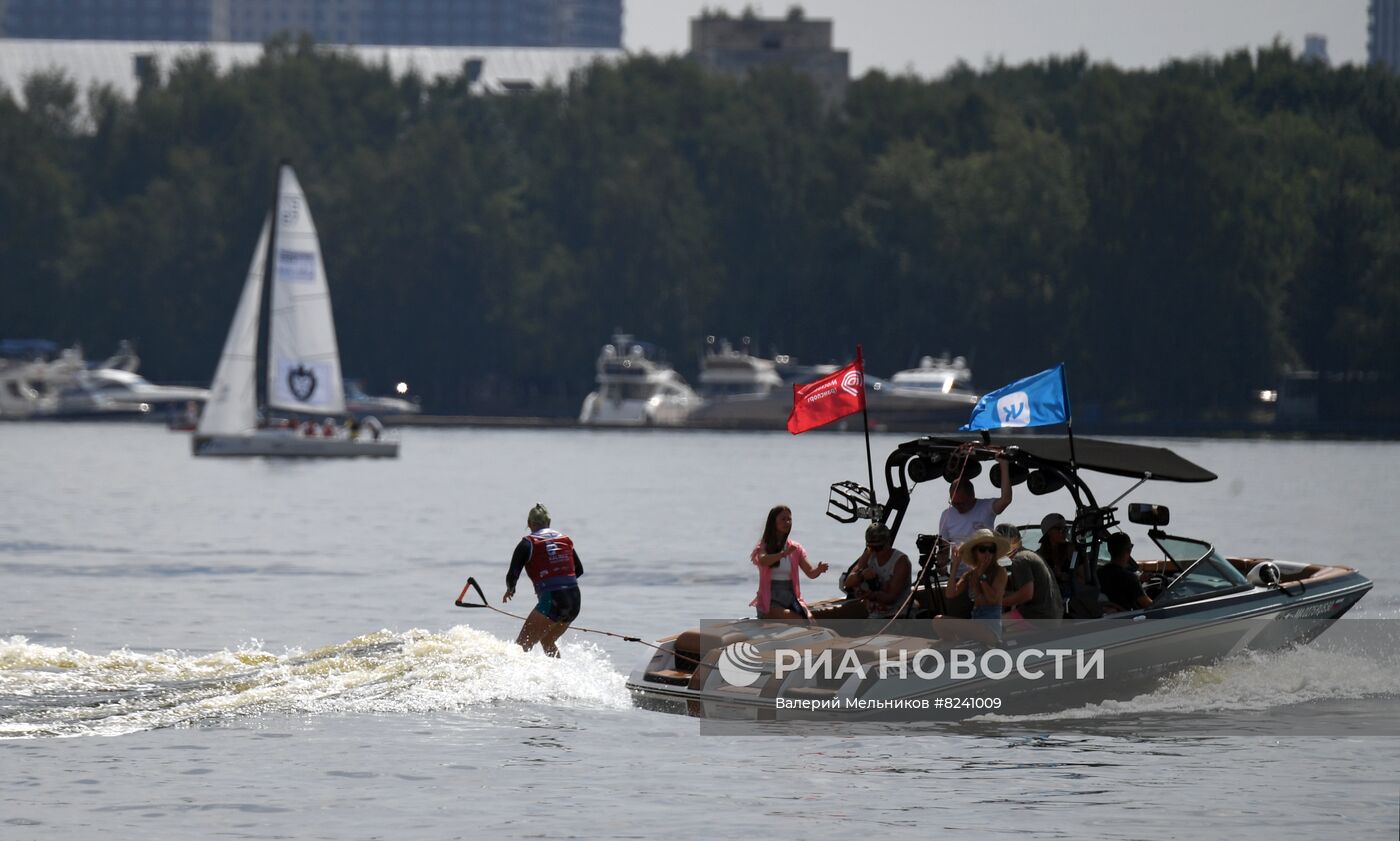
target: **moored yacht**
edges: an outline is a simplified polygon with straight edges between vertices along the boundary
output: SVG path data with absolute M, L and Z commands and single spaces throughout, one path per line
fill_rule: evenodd
M 948 718 L 995 712 L 1042 712 L 1136 694 L 1163 675 L 1246 651 L 1272 651 L 1312 640 L 1355 605 L 1373 586 L 1359 571 L 1327 560 L 1293 561 L 1223 554 L 1209 541 L 1169 533 L 1170 513 L 1163 505 L 1129 504 L 1127 522 L 1147 530 L 1137 562 L 1148 606 L 1116 610 L 1097 588 L 1109 536 L 1123 532 L 1116 505 L 1146 481 L 1206 482 L 1217 476 L 1166 449 L 1087 439 L 1002 435 L 976 440 L 924 437 L 898 446 L 885 462 L 885 504 L 877 506 L 870 491 L 851 482 L 833 484 L 828 514 L 847 524 L 866 517 L 882 522 L 897 536 L 918 484 L 932 484 L 941 498 L 951 478 L 977 476 L 983 464 L 1004 453 L 1010 461 L 1010 478 L 1035 496 L 1063 492 L 1075 513 L 1067 525 L 1075 553 L 1064 619 L 1004 620 L 999 643 L 939 638 L 930 617 L 947 613 L 936 538 L 921 535 L 913 589 L 894 619 L 871 620 L 858 599 L 833 599 L 812 604 L 810 625 L 791 625 L 753 619 L 711 623 L 659 640 L 659 650 L 631 675 L 627 685 L 644 705 L 707 717 L 774 719 L 825 716 Z M 1116 500 L 1100 505 L 1083 477 L 1090 472 L 1139 480 Z M 1022 543 L 1035 546 L 1039 528 L 1023 526 Z M 981 667 L 959 670 L 950 666 L 960 658 Z
M 128 342 L 122 341 L 114 357 L 98 363 L 85 362 L 79 345 L 59 351 L 54 343 L 41 340 L 16 341 L 10 340 L 0 345 L 0 418 L 54 418 L 67 419 L 134 418 L 157 412 L 164 413 L 191 402 L 200 403 L 207 399 L 208 389 L 196 387 L 155 385 L 136 373 L 140 361 Z
M 795 357 L 779 354 L 770 359 L 751 354 L 747 338 L 736 350 L 729 342 L 710 337 L 701 363 L 700 395 L 705 402 L 691 414 L 688 423 L 696 426 L 755 429 L 784 429 L 792 408 L 793 386 L 815 380 L 838 369 L 835 364 L 800 364 Z M 963 358 L 935 360 L 927 356 L 919 368 L 902 371 L 887 380 L 866 373 L 865 385 L 870 422 L 875 428 L 927 431 L 952 428 L 964 420 L 978 399 L 970 389 L 970 372 Z
M 656 347 L 619 332 L 601 351 L 596 362 L 596 381 L 598 388 L 585 398 L 579 417 L 579 423 L 590 425 L 644 426 L 648 425 L 671 426 L 681 425 L 700 403 L 700 398 L 664 359 Z
M 737 349 L 727 340 L 709 336 L 701 360 L 699 378 L 699 392 L 703 402 L 690 414 L 689 423 L 697 426 L 770 428 L 781 425 L 791 407 L 791 385 L 783 374 L 792 370 L 792 363 L 788 357 L 765 358 L 751 354 L 749 338 L 745 336 Z
M 889 384 L 895 388 L 925 389 L 934 390 L 944 394 L 951 394 L 957 392 L 976 395 L 972 388 L 971 373 L 964 356 L 950 357 L 945 353 L 941 357 L 923 356 L 917 367 L 900 371 L 889 377 Z

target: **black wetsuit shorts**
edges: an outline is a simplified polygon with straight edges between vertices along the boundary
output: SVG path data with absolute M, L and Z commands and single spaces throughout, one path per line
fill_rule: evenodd
M 568 623 L 576 619 L 581 609 L 581 594 L 578 585 L 541 592 L 536 610 L 554 622 Z

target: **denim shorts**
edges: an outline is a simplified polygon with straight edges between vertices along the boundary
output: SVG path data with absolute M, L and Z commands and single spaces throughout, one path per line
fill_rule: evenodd
M 974 605 L 971 612 L 971 620 L 984 624 L 994 632 L 999 640 L 1002 635 L 1002 609 L 1000 605 Z
M 761 605 L 756 608 L 757 616 L 761 618 L 772 609 L 786 609 L 805 617 L 810 615 L 797 598 L 791 584 L 790 580 L 773 580 L 770 585 L 770 604 L 766 607 Z

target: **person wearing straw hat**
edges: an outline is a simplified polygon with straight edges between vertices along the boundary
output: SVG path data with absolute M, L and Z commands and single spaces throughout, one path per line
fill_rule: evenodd
M 1010 545 L 1007 540 L 989 529 L 978 529 L 959 546 L 958 556 L 966 570 L 950 579 L 945 588 L 945 597 L 950 601 L 966 592 L 970 595 L 972 603 L 971 621 L 948 617 L 939 617 L 934 620 L 935 629 L 941 638 L 973 639 L 994 645 L 1000 642 L 1002 630 L 1002 601 L 1005 595 L 1010 560 L 1006 558 Z
M 501 602 L 509 602 L 514 596 L 516 583 L 522 571 L 530 576 L 539 602 L 527 617 L 516 642 L 527 652 L 538 642 L 548 656 L 558 658 L 560 654 L 556 643 L 579 613 L 582 599 L 576 579 L 583 574 L 583 568 L 571 538 L 551 528 L 550 512 L 539 502 L 527 513 L 527 525 L 531 530 L 516 547 L 507 576 L 507 588 Z

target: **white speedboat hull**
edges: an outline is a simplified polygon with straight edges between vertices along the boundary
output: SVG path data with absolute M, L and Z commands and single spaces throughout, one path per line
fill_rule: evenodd
M 1334 622 L 1371 589 L 1371 582 L 1353 571 L 1308 585 L 1288 587 L 1294 595 L 1264 588 L 1212 605 L 1200 604 L 1108 615 L 1101 619 L 1069 622 L 1037 633 L 1008 634 L 1003 648 L 1014 662 L 1023 651 L 1103 651 L 1103 678 L 1084 680 L 1075 673 L 1076 659 L 1066 658 L 1064 679 L 1055 679 L 1053 658 L 1031 656 L 1026 665 L 1046 676 L 1031 681 L 1014 674 L 1001 678 L 951 676 L 949 670 L 934 678 L 880 671 L 881 657 L 893 663 L 905 652 L 910 663 L 920 650 L 939 649 L 950 659 L 953 647 L 930 638 L 928 620 L 908 620 L 875 637 L 882 621 L 862 631 L 851 621 L 824 622 L 811 628 L 748 620 L 711 625 L 663 642 L 660 651 L 630 676 L 627 685 L 643 706 L 706 717 L 774 719 L 843 715 L 861 718 L 960 718 L 988 713 L 1037 713 L 1134 695 L 1164 674 L 1213 662 L 1243 651 L 1271 651 L 1312 640 Z M 867 667 L 863 673 L 828 679 L 807 677 L 801 670 L 778 671 L 778 650 L 819 652 L 829 649 L 838 665 L 850 650 Z M 759 653 L 758 675 L 747 685 L 730 684 L 720 670 L 720 659 L 728 646 L 750 642 Z M 937 699 L 996 699 L 997 706 L 938 708 Z M 699 664 L 687 660 L 698 653 Z
M 192 439 L 192 451 L 195 456 L 234 457 L 354 458 L 358 457 L 397 458 L 400 444 L 395 440 L 373 440 L 338 437 L 314 437 L 281 430 L 260 430 L 246 435 L 195 435 Z

